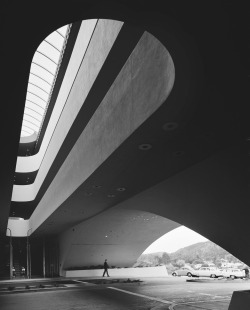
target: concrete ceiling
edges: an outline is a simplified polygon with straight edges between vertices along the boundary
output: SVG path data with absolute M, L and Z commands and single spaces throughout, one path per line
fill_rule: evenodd
M 74 200 L 80 199 L 96 206 L 102 203 L 102 208 L 112 207 L 204 160 L 226 150 L 230 153 L 232 149 L 237 148 L 240 162 L 238 167 L 243 181 L 242 187 L 247 191 L 248 173 L 248 143 L 246 139 L 250 134 L 248 116 L 247 80 L 249 72 L 246 67 L 247 60 L 245 46 L 245 29 L 244 8 L 227 1 L 216 1 L 216 9 L 211 1 L 168 2 L 168 8 L 165 1 L 120 1 L 119 6 L 113 1 L 107 1 L 104 6 L 102 1 L 73 1 L 65 7 L 60 5 L 60 14 L 58 14 L 58 1 L 43 4 L 39 11 L 28 1 L 24 3 L 6 2 L 2 4 L 1 15 L 2 42 L 1 57 L 2 95 L 0 133 L 3 147 L 1 157 L 3 167 L 0 175 L 1 197 L 1 208 L 0 229 L 4 234 L 10 210 L 12 189 L 19 144 L 19 139 L 30 65 L 33 54 L 38 45 L 49 33 L 65 24 L 80 20 L 98 17 L 119 20 L 138 26 L 151 33 L 163 43 L 171 54 L 177 73 L 175 85 L 166 105 L 164 104 L 118 148 L 62 206 L 62 211 Z M 61 216 L 56 212 L 40 228 L 40 232 L 57 233 L 75 223 L 84 219 L 86 215 L 81 219 L 78 212 L 72 221 L 60 223 Z M 27 212 L 32 212 L 50 183 L 58 168 L 53 166 L 48 176 L 40 195 L 34 203 L 26 204 Z M 223 238 L 230 233 L 236 210 L 225 210 L 227 219 L 223 226 Z M 171 131 L 163 130 L 163 125 L 174 120 L 178 125 L 178 129 Z M 149 143 L 154 146 L 149 152 L 138 151 L 138 144 Z M 126 191 L 121 192 L 113 199 L 107 198 L 107 193 L 115 192 L 118 187 L 126 187 Z M 248 203 L 241 203 L 240 213 L 245 214 L 248 210 Z M 70 148 L 67 144 L 61 154 L 63 160 Z M 58 226 L 49 228 L 48 223 L 58 219 Z M 183 102 L 181 112 L 175 108 L 175 102 Z M 74 139 L 80 134 L 78 129 L 71 132 Z M 93 189 L 93 185 L 105 183 L 105 187 Z M 92 190 L 94 194 L 91 198 L 83 194 Z M 211 214 L 206 224 L 210 225 L 214 218 Z M 7 131 L 8 124 L 12 124 L 11 131 Z M 237 222 L 235 226 L 239 226 L 238 232 L 242 224 Z M 56 164 L 60 166 L 60 159 Z

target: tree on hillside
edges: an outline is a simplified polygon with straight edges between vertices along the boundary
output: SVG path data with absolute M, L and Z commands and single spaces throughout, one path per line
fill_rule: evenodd
M 218 258 L 214 260 L 214 264 L 219 268 L 220 268 L 222 264 L 220 259 Z
M 166 264 L 170 263 L 170 257 L 165 251 L 162 256 L 162 257 L 159 258 L 159 262 L 162 264 L 166 265 Z
M 168 274 L 172 274 L 172 273 L 175 269 L 175 267 L 170 263 L 166 265 L 166 267 Z
M 204 262 L 202 259 L 198 258 L 197 258 L 192 262 L 194 265 L 199 264 L 203 264 Z
M 184 266 L 185 264 L 185 260 L 180 259 L 176 261 L 175 264 L 176 266 L 180 268 Z

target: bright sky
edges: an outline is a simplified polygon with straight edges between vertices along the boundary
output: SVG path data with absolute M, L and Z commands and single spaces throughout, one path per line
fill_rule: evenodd
M 199 242 L 204 242 L 209 240 L 188 228 L 184 226 L 181 226 L 164 235 L 158 239 L 147 248 L 144 252 L 144 253 L 165 252 L 170 253 L 174 252 L 179 249 Z

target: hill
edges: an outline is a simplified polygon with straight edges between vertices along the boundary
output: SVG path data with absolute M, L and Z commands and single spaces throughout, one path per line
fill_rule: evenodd
M 161 264 L 171 264 L 174 266 L 178 266 L 182 265 L 186 263 L 193 265 L 201 263 L 212 262 L 219 266 L 221 263 L 221 259 L 224 259 L 231 263 L 241 262 L 235 257 L 231 254 L 219 246 L 210 241 L 197 243 L 183 248 L 182 248 L 173 253 L 159 252 L 155 253 L 143 254 L 138 258 L 136 264 L 133 266 L 155 266 Z
M 184 248 L 180 249 L 173 253 L 169 254 L 171 259 L 171 261 L 179 259 L 183 259 L 187 263 L 194 263 L 195 260 L 212 261 L 214 262 L 219 259 L 226 259 L 231 261 L 234 257 L 228 252 L 219 246 L 210 241 L 205 241 L 207 242 L 202 242 L 194 244 Z

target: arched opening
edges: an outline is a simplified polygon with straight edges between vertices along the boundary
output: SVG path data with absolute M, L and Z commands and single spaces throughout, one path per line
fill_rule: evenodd
M 140 256 L 134 266 L 135 267 L 146 267 L 165 266 L 169 275 L 177 276 L 200 277 L 210 277 L 212 273 L 216 275 L 216 277 L 231 277 L 240 278 L 245 276 L 244 268 L 249 268 L 246 264 L 224 249 L 192 230 L 184 226 L 179 226 L 154 241 Z

